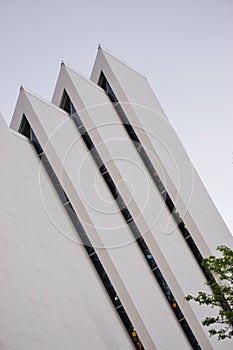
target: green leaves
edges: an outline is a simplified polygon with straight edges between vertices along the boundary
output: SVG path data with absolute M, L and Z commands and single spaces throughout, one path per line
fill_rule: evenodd
M 217 336 L 218 340 L 222 340 L 233 337 L 233 251 L 229 248 L 225 246 L 218 246 L 217 249 L 222 255 L 221 257 L 210 256 L 202 261 L 202 266 L 204 266 L 206 270 L 214 276 L 217 282 L 210 281 L 205 284 L 210 286 L 212 290 L 212 294 L 208 294 L 204 292 L 199 291 L 197 296 L 188 295 L 184 298 L 188 301 L 192 300 L 196 302 L 200 305 L 207 305 L 212 308 L 216 308 L 216 317 L 206 317 L 202 322 L 203 325 L 208 327 L 215 326 L 215 328 L 210 328 L 209 331 L 210 336 Z

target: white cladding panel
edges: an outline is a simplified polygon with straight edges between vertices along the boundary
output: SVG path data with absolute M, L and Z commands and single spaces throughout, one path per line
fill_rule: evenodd
M 216 254 L 216 247 L 222 243 L 232 247 L 232 237 L 229 231 L 212 201 L 200 179 L 187 154 L 175 133 L 170 123 L 160 116 L 156 117 L 154 113 L 150 113 L 145 109 L 133 106 L 135 113 L 140 119 L 141 127 L 145 130 L 150 141 L 156 151 L 161 162 L 177 189 L 178 194 L 182 199 L 196 224 L 211 252 Z M 165 185 L 169 193 L 173 193 L 169 188 L 169 182 Z M 176 204 L 179 206 L 179 202 Z
M 154 105 L 152 101 L 153 98 L 149 84 L 138 73 L 134 74 L 135 79 L 132 78 L 133 70 L 104 51 L 99 54 L 93 70 L 92 79 L 97 82 L 102 70 L 121 104 L 129 120 L 145 149 L 155 166 L 166 188 L 170 194 L 176 206 L 182 215 L 193 237 L 199 244 L 199 249 L 207 253 L 214 252 L 217 245 L 222 244 L 232 246 L 232 237 L 195 171 L 179 139 L 161 109 Z M 142 213 L 149 226 L 152 219 L 158 215 L 154 208 L 156 203 L 158 210 L 162 207 L 162 214 L 155 222 L 151 230 L 177 280 L 185 295 L 189 293 L 194 295 L 200 289 L 205 290 L 204 278 L 198 266 L 180 233 L 175 229 L 168 210 L 163 207 L 163 202 L 150 177 L 146 180 L 150 186 L 143 186 L 149 189 L 148 204 Z M 142 184 L 138 175 L 134 177 L 134 172 L 130 164 L 136 151 L 128 146 L 127 150 L 130 161 L 127 165 L 127 170 L 118 162 L 117 166 L 123 178 L 127 179 L 129 183 L 133 184 L 135 202 L 140 209 L 142 197 L 140 193 Z M 191 304 L 196 315 L 200 321 L 210 311 Z M 209 339 L 214 347 L 223 348 L 230 345 L 220 343 L 214 338 Z M 125 157 L 126 150 L 118 146 L 118 158 Z M 99 128 L 102 137 L 106 137 L 107 131 Z M 134 161 L 140 168 L 145 166 L 138 160 Z M 120 133 L 116 133 L 116 138 L 121 138 Z M 193 226 L 193 220 L 200 232 Z M 114 151 L 110 156 L 116 157 Z M 109 153 L 114 150 L 109 147 Z M 147 97 L 140 97 L 146 93 Z M 150 203 L 150 194 L 153 199 Z M 190 272 L 193 277 L 190 279 Z
M 56 147 L 59 138 L 62 145 L 62 135 L 56 132 L 49 140 L 63 166 L 63 170 L 66 171 L 77 194 L 82 200 L 83 206 L 87 212 L 102 242 L 104 247 L 108 249 L 108 254 L 112 261 L 119 275 L 143 321 L 155 344 L 160 348 L 166 347 L 170 348 L 174 343 L 177 348 L 188 348 L 189 345 L 184 334 L 180 331 L 180 327 L 172 313 L 168 304 L 161 290 L 148 267 L 146 262 L 125 222 L 124 222 L 121 214 L 94 162 L 83 141 L 78 135 L 78 131 L 74 123 L 71 121 L 66 123 L 65 132 L 66 138 L 71 141 L 70 147 L 66 154 L 65 159 L 62 159 L 64 152 L 64 147 Z M 47 122 L 51 123 L 54 119 L 47 110 L 46 119 L 40 118 L 40 112 L 44 107 L 40 105 L 40 101 L 37 101 L 37 109 L 38 117 L 42 123 L 45 131 Z M 88 227 L 89 223 L 81 216 L 78 216 L 89 234 Z M 77 134 L 77 140 L 72 143 L 74 130 Z M 106 265 L 107 271 L 114 283 L 114 278 Z M 167 326 L 169 329 L 169 340 L 167 337 Z M 91 94 L 89 90 L 88 95 L 90 99 Z M 63 187 L 66 189 L 65 182 Z M 146 290 L 143 286 L 147 286 Z
M 1 262 L 0 277 L 1 282 L 0 317 L 1 324 L 0 341 L 0 349 L 71 349 L 82 348 L 89 349 L 98 348 L 119 350 L 124 348 L 132 349 L 131 343 L 96 274 L 82 246 L 65 237 L 56 226 L 62 225 L 62 229 L 69 232 L 70 237 L 75 239 L 76 233 L 50 182 L 44 170 L 40 168 L 39 161 L 33 147 L 24 137 L 9 133 L 6 128 L 3 146 L 1 150 L 1 163 L 6 172 L 1 174 L 0 187 L 5 199 L 1 219 L 3 226 L 0 237 Z M 55 223 L 51 219 L 45 209 L 41 196 L 39 181 L 39 174 L 43 183 L 43 187 L 54 211 Z
M 120 122 L 113 107 L 105 93 L 98 88 L 86 81 L 76 73 L 68 69 L 68 76 L 73 82 L 76 94 L 68 90 L 69 84 L 66 83 L 65 88 L 89 133 L 93 140 L 96 148 L 107 166 L 111 169 L 110 165 L 115 164 L 121 174 L 120 179 L 114 171 L 110 171 L 115 183 L 120 187 L 123 180 L 128 186 L 129 193 L 120 192 L 130 209 L 131 205 L 134 200 L 139 208 L 138 212 L 139 216 L 143 216 L 151 230 L 157 231 L 152 228 L 156 222 L 162 233 L 161 237 L 163 244 L 159 243 L 163 248 L 162 252 L 167 260 L 167 245 L 169 243 L 164 235 L 164 230 L 167 230 L 167 226 L 170 216 L 166 210 L 164 214 L 164 204 L 161 200 L 157 190 L 152 183 L 142 162 L 127 136 L 125 131 Z M 178 243 L 179 252 L 183 249 L 187 251 L 187 257 L 188 261 L 186 271 L 186 280 L 177 273 L 179 277 L 178 283 L 182 280 L 183 286 L 180 286 L 183 291 L 182 296 L 177 290 L 172 289 L 173 293 L 180 296 L 178 301 L 181 307 L 184 302 L 184 295 L 185 286 L 189 285 L 190 268 L 196 269 L 196 279 L 200 283 L 204 283 L 204 279 L 194 259 L 188 250 L 186 244 L 179 234 L 178 239 Z M 174 242 L 169 249 L 170 259 L 174 265 L 172 269 L 176 278 L 176 271 L 182 271 L 183 267 L 183 259 L 181 254 L 177 263 L 177 256 L 174 256 Z M 157 252 L 156 247 L 151 247 L 159 267 L 161 262 L 157 260 Z M 129 282 L 126 280 L 125 284 L 131 295 L 135 294 L 135 289 L 131 293 Z M 171 282 L 167 276 L 168 272 L 162 269 L 167 282 L 171 287 Z M 165 215 L 163 224 L 159 222 L 161 214 Z M 175 225 L 172 221 L 169 229 L 175 229 Z M 90 98 L 94 106 L 88 106 Z M 142 234 L 147 233 L 141 229 Z M 197 290 L 197 285 L 195 285 L 195 293 Z M 106 201 L 111 202 L 111 197 Z M 136 220 L 140 219 L 136 214 Z M 88 111 L 88 113 L 83 113 L 83 111 Z M 157 242 L 158 243 L 156 235 L 154 235 Z M 143 282 L 143 277 L 139 282 Z M 171 316 L 174 317 L 171 311 L 170 312 Z M 169 266 L 170 261 L 167 261 Z M 114 260 L 115 266 L 117 265 Z M 55 102 L 59 103 L 59 100 Z
M 231 234 L 220 216 L 215 206 L 193 168 L 185 151 L 179 139 L 153 94 L 152 90 L 145 78 L 120 61 L 104 50 L 99 50 L 94 68 L 92 74 L 92 80 L 97 83 L 101 70 L 104 72 L 119 101 L 123 101 L 122 105 L 125 110 L 130 123 L 137 126 L 142 130 L 139 134 L 142 142 L 148 151 L 155 154 L 165 169 L 164 174 L 158 171 L 162 178 L 170 177 L 174 184 L 167 182 L 167 190 L 175 201 L 177 197 L 177 193 L 188 208 L 189 214 L 186 219 L 187 225 L 191 227 L 193 219 L 200 232 L 199 233 L 193 232 L 194 237 L 199 241 L 199 234 L 201 234 L 203 242 L 206 246 L 200 247 L 201 251 L 216 254 L 215 247 L 220 244 L 225 244 L 229 246 L 233 246 L 233 242 Z M 192 188 L 197 185 L 200 189 L 199 194 L 201 200 L 197 202 L 192 198 Z M 221 221 L 221 234 L 219 234 L 219 228 L 215 229 L 215 221 Z M 185 210 L 178 200 L 177 206 L 180 212 Z M 203 213 L 202 218 L 197 214 L 198 210 Z M 214 216 L 216 218 L 211 222 L 208 218 Z M 175 184 L 176 190 L 173 189 Z M 207 245 L 210 250 L 206 249 Z M 186 186 L 184 186 L 186 180 Z
M 94 126 L 98 131 L 100 136 L 108 150 L 110 156 L 109 161 L 114 163 L 121 175 L 122 181 L 125 181 L 129 191 L 132 197 L 122 191 L 121 194 L 126 203 L 130 206 L 132 199 L 134 200 L 139 210 L 139 215 L 143 215 L 149 229 L 160 248 L 178 283 L 183 292 L 183 296 L 190 294 L 195 295 L 202 285 L 206 292 L 210 290 L 204 285 L 205 279 L 199 267 L 191 253 L 186 243 L 171 217 L 157 189 L 151 179 L 142 161 L 125 131 L 119 120 L 114 109 L 111 105 L 104 103 L 104 98 L 102 104 L 97 108 L 89 110 L 89 115 Z M 191 302 L 190 304 L 200 322 L 206 314 L 206 307 L 201 308 Z M 89 85 L 89 89 L 85 92 L 89 97 L 93 91 L 93 87 Z M 96 148 L 102 153 L 103 145 L 96 144 Z M 147 233 L 140 229 L 145 240 L 147 240 Z M 140 221 L 138 216 L 134 218 L 140 227 Z M 111 173 L 116 184 L 117 182 L 114 172 Z M 181 308 L 185 300 L 179 300 Z M 96 96 L 100 91 L 94 91 Z M 155 251 L 151 245 L 150 247 L 151 251 Z M 192 277 L 190 280 L 190 271 L 192 271 Z M 207 336 L 209 330 L 205 329 Z M 161 271 L 163 272 L 166 277 L 166 271 Z M 84 95 L 82 101 L 85 103 Z M 170 286 L 169 277 L 167 281 Z M 176 294 L 174 288 L 172 293 Z M 84 91 L 77 87 L 77 90 Z M 104 159 L 107 165 L 108 160 Z M 156 253 L 154 255 L 156 260 Z
M 166 207 L 146 168 L 124 128 L 112 104 L 104 91 L 96 85 L 102 70 L 105 75 L 170 195 L 202 253 L 208 256 L 220 244 L 233 245 L 232 237 L 198 176 L 173 128 L 169 122 L 145 77 L 104 50 L 99 49 L 90 81 L 62 64 L 53 99 L 54 105 L 21 89 L 11 126 L 17 131 L 23 114 L 27 117 L 54 170 L 70 200 L 129 316 L 147 350 L 166 349 L 191 349 L 190 345 L 159 286 L 94 161 L 70 116 L 58 107 L 65 89 L 79 114 L 101 157 L 109 171 L 170 288 L 203 350 L 216 349 L 230 349 L 229 342 L 218 342 L 214 337 L 209 339 L 207 330 L 200 325 L 202 319 L 211 313 L 206 308 L 184 301 L 184 295 L 196 294 L 198 290 L 207 290 L 202 272 Z M 112 349 L 116 350 L 133 348 L 131 341 L 80 241 L 74 228 L 30 141 L 8 128 L 0 117 L 0 133 L 2 142 L 0 152 L 1 159 L 0 184 L 3 201 L 3 208 L 0 217 L 3 228 L 0 234 L 0 280 L 1 284 L 0 313 L 0 349 L 8 350 L 19 349 Z

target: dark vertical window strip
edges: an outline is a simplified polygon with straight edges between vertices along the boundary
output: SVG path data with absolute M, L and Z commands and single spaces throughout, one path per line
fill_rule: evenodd
M 99 154 L 95 148 L 93 143 L 87 131 L 83 125 L 80 117 L 74 107 L 74 106 L 70 100 L 70 109 L 69 107 L 70 114 L 86 146 L 92 155 L 93 159 L 95 162 L 107 185 L 121 212 L 121 213 L 129 227 L 146 260 L 146 261 L 163 292 L 171 308 L 179 322 L 192 348 L 196 350 L 200 350 L 201 348 L 196 339 L 181 310 L 176 301 L 174 296 L 171 291 L 152 255 L 137 226 L 132 217 L 110 175 Z M 63 97 L 67 102 L 68 96 L 66 91 L 64 91 Z M 91 149 L 89 145 L 93 145 Z M 62 106 L 64 102 L 62 102 L 61 105 Z
M 140 340 L 135 329 L 126 312 L 117 294 L 115 289 L 112 284 L 101 262 L 86 233 L 72 205 L 71 204 L 69 199 L 61 184 L 47 158 L 34 132 L 31 128 L 25 116 L 24 116 L 23 120 L 24 126 L 21 122 L 20 132 L 25 135 L 25 129 L 28 136 L 31 140 L 34 147 L 49 177 L 57 193 L 69 216 L 83 244 L 85 249 L 97 272 L 118 314 L 134 345 L 137 350 L 145 350 L 145 349 Z
M 210 284 L 211 287 L 217 284 L 213 275 L 202 265 L 203 257 L 180 215 L 168 193 L 165 188 L 158 174 L 140 141 L 135 131 L 130 123 L 117 98 L 103 73 L 101 73 L 98 85 L 102 87 L 106 92 L 114 107 L 121 121 L 134 145 L 137 151 L 146 167 L 163 199 L 167 207 L 178 227 L 180 231 L 191 251 L 198 264 L 207 280 Z M 221 304 L 223 308 L 232 311 L 230 306 L 227 302 L 224 296 L 222 296 Z

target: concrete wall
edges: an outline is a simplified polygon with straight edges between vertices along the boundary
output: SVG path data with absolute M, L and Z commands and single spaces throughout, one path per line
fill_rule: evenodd
M 80 348 L 91 349 L 95 348 L 104 349 L 132 349 L 131 343 L 112 304 L 82 246 L 78 242 L 76 233 L 47 175 L 42 167 L 31 143 L 24 137 L 8 129 L 1 118 L 1 178 L 0 185 L 4 200 L 1 212 L 0 256 L 1 262 L 0 274 L 1 286 L 0 311 L 0 348 L 5 350 L 20 349 L 75 349 Z
M 62 64 L 53 98 L 52 104 L 21 88 L 10 130 L 1 119 L 1 183 L 4 205 L 1 215 L 3 229 L 0 236 L 1 262 L 0 277 L 3 288 L 0 310 L 0 348 L 7 349 L 106 349 L 132 349 L 132 343 L 81 243 L 79 238 L 30 141 L 17 133 L 24 113 L 33 129 L 102 263 L 146 349 L 190 349 L 190 345 L 151 271 L 93 159 L 70 116 L 59 108 L 64 89 L 68 94 L 135 221 L 202 349 L 231 349 L 228 342 L 219 342 L 213 338 L 209 339 L 207 330 L 201 326 L 201 320 L 212 312 L 184 300 L 186 294 L 208 289 L 204 284 L 205 278 L 169 213 L 143 162 L 136 151 L 106 93 L 97 84 L 101 70 L 105 74 L 120 102 L 130 122 L 133 126 L 200 250 L 207 257 L 221 243 L 232 247 L 232 238 L 191 163 L 182 145 L 145 78 L 103 50 L 99 50 L 90 81 Z

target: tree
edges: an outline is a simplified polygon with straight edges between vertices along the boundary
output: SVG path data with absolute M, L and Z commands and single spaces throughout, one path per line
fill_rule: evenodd
M 210 279 L 206 284 L 210 286 L 212 290 L 210 294 L 200 291 L 196 297 L 189 295 L 184 298 L 188 301 L 193 300 L 201 305 L 207 305 L 212 308 L 216 308 L 217 312 L 216 317 L 206 317 L 202 322 L 203 326 L 210 326 L 209 332 L 210 336 L 218 336 L 218 340 L 221 340 L 233 337 L 233 251 L 229 248 L 225 246 L 218 246 L 217 249 L 221 253 L 221 257 L 210 256 L 202 261 L 203 268 L 214 278 Z

